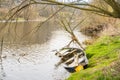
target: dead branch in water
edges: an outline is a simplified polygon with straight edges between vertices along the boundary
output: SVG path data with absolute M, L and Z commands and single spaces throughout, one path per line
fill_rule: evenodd
M 3 40 L 4 38 L 2 37 L 1 44 L 0 48 L 1 46 L 0 53 L 0 61 L 2 65 L 2 56 L 3 44 Z
M 1 43 L 0 54 L 0 65 L 1 73 L 0 71 L 1 74 L 0 75 L 3 75 L 1 76 L 2 78 L 6 76 L 4 71 L 3 64 L 2 56 L 3 46 L 3 42 L 4 38 L 2 37 Z M 2 80 L 4 79 L 0 79 L 1 80 Z
M 79 25 L 83 22 L 86 18 L 82 20 L 76 25 L 72 28 L 70 24 L 71 24 L 71 20 L 74 15 L 74 11 L 72 15 L 69 20 L 68 22 L 67 19 L 64 18 L 64 21 L 63 19 L 59 19 L 61 27 L 67 32 L 69 33 L 71 37 L 71 41 L 68 43 L 67 47 L 69 47 L 69 46 L 72 42 L 76 42 L 82 50 L 86 50 L 84 48 L 76 36 L 74 32 L 74 31 L 78 26 Z

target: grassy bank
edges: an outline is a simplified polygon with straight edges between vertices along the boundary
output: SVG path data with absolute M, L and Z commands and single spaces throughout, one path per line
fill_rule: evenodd
M 96 42 L 89 46 L 88 47 L 86 50 L 87 56 L 89 60 L 89 67 L 86 69 L 79 72 L 78 72 L 71 74 L 69 78 L 67 79 L 70 80 L 120 80 L 120 64 L 119 66 L 120 62 L 117 60 L 119 60 L 120 52 L 120 37 L 118 36 L 110 37 L 112 36 L 105 36 L 100 38 L 96 41 Z

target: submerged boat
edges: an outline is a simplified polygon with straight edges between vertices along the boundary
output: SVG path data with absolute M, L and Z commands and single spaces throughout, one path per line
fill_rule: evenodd
M 64 68 L 69 72 L 74 73 L 72 72 L 77 72 L 83 69 L 87 68 L 88 62 L 88 60 L 86 56 L 86 53 L 82 50 L 78 48 L 62 48 L 61 50 L 57 51 L 55 55 L 59 57 L 60 59 L 60 61 L 56 64 L 56 68 L 57 67 L 62 64 L 64 64 Z

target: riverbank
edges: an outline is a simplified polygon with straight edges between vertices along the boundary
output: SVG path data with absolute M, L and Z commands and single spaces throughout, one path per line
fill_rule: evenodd
M 119 75 L 120 77 L 120 68 L 119 70 L 120 64 L 119 66 L 120 62 L 119 61 L 120 57 L 119 59 L 120 55 L 120 36 L 103 36 L 101 37 L 91 45 L 87 47 L 86 51 L 87 55 L 87 56 L 89 59 L 89 64 L 88 68 L 79 72 L 78 72 L 71 74 L 71 76 L 66 80 L 118 80 L 120 79 Z

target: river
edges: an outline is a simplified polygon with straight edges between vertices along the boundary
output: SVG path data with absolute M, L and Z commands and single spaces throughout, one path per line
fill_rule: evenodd
M 69 75 L 69 73 L 64 69 L 62 65 L 60 67 L 56 68 L 55 69 L 55 65 L 59 60 L 59 59 L 56 55 L 55 57 L 55 52 L 53 50 L 57 49 L 58 50 L 63 47 L 68 43 L 69 43 L 70 39 L 70 35 L 64 31 L 65 30 L 55 28 L 55 29 L 48 28 L 44 28 L 44 31 L 41 32 L 46 34 L 43 36 L 44 37 L 39 39 L 45 40 L 41 43 L 37 43 L 37 42 L 33 44 L 29 45 L 30 44 L 24 45 L 15 44 L 7 45 L 3 45 L 3 50 L 2 52 L 3 56 L 1 69 L 0 76 L 0 80 L 62 80 L 66 79 Z M 76 31 L 75 32 L 75 33 L 78 37 L 81 42 L 85 40 L 87 37 L 81 34 L 80 32 Z M 77 46 L 75 45 L 73 44 L 73 46 Z

